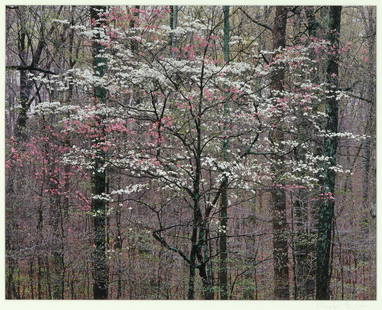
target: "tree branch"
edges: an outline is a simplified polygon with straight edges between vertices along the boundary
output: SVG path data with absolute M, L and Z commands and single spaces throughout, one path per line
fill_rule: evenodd
M 270 31 L 272 31 L 272 28 L 269 26 L 258 21 L 254 19 L 247 13 L 241 8 L 239 8 L 242 13 L 244 13 L 244 15 L 254 23 L 265 28 L 266 29 Z
M 371 100 L 364 98 L 360 96 L 354 95 L 356 94 L 348 93 L 347 94 L 347 95 L 353 98 L 361 100 L 371 104 L 372 103 L 373 103 Z
M 36 71 L 44 73 L 49 74 L 57 75 L 58 74 L 49 70 L 44 69 L 32 66 L 25 66 L 17 65 L 15 66 L 6 66 L 6 69 L 15 70 L 24 71 L 22 70 Z
M 160 236 L 160 232 L 163 230 L 158 230 L 152 232 L 153 237 L 158 241 L 166 248 L 172 251 L 177 253 L 189 264 L 191 264 L 191 262 L 189 259 L 180 249 L 170 246 L 162 236 Z

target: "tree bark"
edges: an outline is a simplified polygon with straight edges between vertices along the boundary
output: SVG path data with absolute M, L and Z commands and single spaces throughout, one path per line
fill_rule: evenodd
M 289 299 L 289 278 L 288 255 L 288 241 L 287 237 L 288 227 L 286 217 L 286 197 L 285 190 L 281 188 L 274 188 L 271 193 L 272 211 L 273 241 L 274 287 L 274 298 L 280 300 Z M 286 43 L 286 29 L 288 8 L 284 6 L 277 6 L 272 32 L 273 42 L 273 49 L 284 48 Z M 273 91 L 280 92 L 284 89 L 283 84 L 285 73 L 283 68 L 276 71 L 272 77 L 271 86 Z M 277 141 L 282 141 L 284 137 L 280 128 L 275 128 L 273 139 Z M 273 169 L 277 180 L 280 170 L 281 172 L 283 168 L 273 163 Z M 275 161 L 282 160 L 282 157 L 277 155 L 273 157 Z
M 323 300 L 330 299 L 331 244 L 332 238 L 335 200 L 331 199 L 325 199 L 320 205 L 319 209 L 318 220 L 317 258 L 316 281 L 316 299 Z M 338 102 L 336 98 L 336 92 L 338 88 L 338 53 L 329 55 L 329 59 L 327 64 L 326 77 L 329 84 L 329 95 L 326 101 L 326 111 L 328 118 L 326 130 L 336 133 L 338 129 Z M 324 155 L 330 158 L 325 167 L 324 176 L 321 181 L 324 193 L 330 193 L 334 194 L 335 190 L 335 182 L 336 172 L 329 167 L 336 165 L 337 137 L 325 138 L 324 145 Z M 341 17 L 341 6 L 333 6 L 329 8 L 329 26 L 327 38 L 332 46 L 339 47 L 339 40 Z
M 93 216 L 94 241 L 93 264 L 93 293 L 94 299 L 108 299 L 108 267 L 106 253 L 106 205 L 105 201 L 101 199 L 93 198 L 91 204 Z M 97 149 L 96 155 L 94 161 L 94 168 L 91 179 L 92 189 L 92 194 L 96 196 L 104 194 L 106 189 L 106 173 L 104 168 L 105 160 L 105 153 L 97 146 L 104 141 L 102 124 L 102 120 L 98 119 L 96 125 L 100 133 L 96 140 L 94 145 Z M 99 55 L 103 48 L 98 42 L 93 41 L 93 65 L 97 75 L 102 77 L 106 70 L 105 59 Z M 93 28 L 97 28 L 102 27 L 105 23 L 98 14 L 106 11 L 106 6 L 92 6 L 90 9 Z M 96 86 L 94 91 L 96 104 L 99 102 L 104 103 L 106 99 L 106 89 L 100 86 Z M 101 37 L 99 32 L 94 37 L 95 40 Z
M 228 210 L 228 178 L 224 177 L 222 186 L 221 191 L 221 196 L 220 221 L 219 244 L 219 277 L 220 295 L 220 299 L 224 300 L 228 300 L 228 272 L 227 261 L 228 257 L 227 248 Z M 223 6 L 224 22 L 224 40 L 223 44 L 224 52 L 224 61 L 228 64 L 230 57 L 229 43 L 230 35 L 230 27 L 229 16 L 230 6 Z M 228 141 L 226 138 L 223 142 L 223 160 L 228 161 Z M 225 102 L 223 113 L 226 117 L 228 109 L 228 102 Z
M 363 179 L 362 196 L 365 210 L 369 211 L 365 219 L 368 224 L 365 230 L 365 237 L 369 240 L 370 244 L 375 244 L 376 236 L 376 197 L 375 186 L 370 186 L 370 184 L 375 184 L 376 177 L 375 154 L 374 152 L 376 144 L 376 71 L 376 63 L 375 54 L 376 42 L 375 38 L 376 34 L 376 30 L 375 17 L 376 11 L 375 7 L 363 7 L 360 8 L 364 23 L 365 32 L 367 37 L 368 55 L 368 74 L 370 74 L 367 89 L 367 97 L 370 101 L 367 105 L 365 118 L 366 124 L 365 133 L 368 137 L 363 145 L 364 152 L 363 161 L 363 169 L 364 167 Z M 370 299 L 375 298 L 376 264 L 376 256 L 375 247 L 371 246 L 368 255 L 370 267 L 370 280 L 368 293 Z

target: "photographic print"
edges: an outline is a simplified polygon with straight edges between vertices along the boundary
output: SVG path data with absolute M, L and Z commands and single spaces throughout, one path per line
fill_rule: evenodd
M 376 300 L 376 6 L 232 5 L 104 5 L 6 5 L 5 66 L 5 299 L 26 299 L 193 300 Z

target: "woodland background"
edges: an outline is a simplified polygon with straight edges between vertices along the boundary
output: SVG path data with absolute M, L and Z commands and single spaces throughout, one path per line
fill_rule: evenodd
M 376 299 L 376 94 L 376 8 L 360 6 L 330 7 L 220 6 L 111 6 L 6 6 L 6 100 L 5 104 L 6 168 L 6 298 L 13 299 L 324 299 Z

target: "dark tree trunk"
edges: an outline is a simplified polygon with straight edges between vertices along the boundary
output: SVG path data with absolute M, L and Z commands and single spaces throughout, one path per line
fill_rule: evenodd
M 281 188 L 276 188 L 271 191 L 272 211 L 273 239 L 274 289 L 274 298 L 280 300 L 289 299 L 289 279 L 288 256 L 288 241 L 287 237 L 288 227 L 286 219 L 286 197 L 285 190 Z M 286 41 L 286 29 L 288 8 L 284 6 L 278 6 L 276 9 L 276 13 L 272 31 L 273 43 L 273 49 L 284 48 Z M 279 69 L 273 74 L 271 86 L 274 92 L 280 92 L 284 89 L 283 84 L 285 73 L 284 69 Z M 273 139 L 277 141 L 283 141 L 283 134 L 281 130 L 277 128 L 275 128 Z M 274 164 L 273 170 L 277 179 L 279 173 L 283 168 Z M 282 160 L 281 156 L 276 155 L 274 160 Z
M 202 279 L 203 289 L 203 295 L 204 299 L 209 300 L 214 299 L 214 294 L 212 284 L 212 279 L 208 269 L 208 265 L 210 258 L 209 243 L 207 239 L 208 237 L 208 224 L 206 220 L 202 221 L 201 212 L 198 217 L 201 222 L 199 230 L 199 238 L 197 248 L 197 257 L 199 262 L 198 266 L 199 274 Z M 207 213 L 205 216 L 208 217 Z M 208 211 L 205 212 L 208 213 Z
M 207 272 L 206 263 L 204 263 L 199 266 L 198 265 L 199 273 L 200 277 L 202 278 L 203 290 L 203 296 L 205 300 L 210 300 L 214 299 L 214 295 L 212 287 L 212 283 L 210 278 Z
M 228 275 L 227 260 L 228 256 L 227 249 L 228 209 L 228 178 L 225 176 L 221 190 L 221 195 L 220 222 L 221 229 L 219 235 L 219 277 L 220 295 L 220 299 L 224 300 L 228 300 Z M 224 52 L 224 60 L 227 64 L 229 62 L 230 54 L 229 47 L 230 29 L 229 16 L 230 6 L 223 6 L 224 22 L 224 40 L 223 44 Z M 223 159 L 228 161 L 228 141 L 224 139 L 223 144 Z M 227 101 L 224 105 L 224 110 L 223 112 L 226 116 L 228 108 L 228 104 Z
M 195 210 L 194 209 L 193 228 L 191 238 L 191 247 L 190 256 L 189 271 L 189 275 L 188 292 L 187 299 L 191 300 L 195 299 L 195 285 L 196 263 L 196 259 L 197 241 L 198 225 L 196 217 Z
M 91 204 L 93 216 L 94 238 L 93 267 L 93 291 L 94 299 L 108 299 L 108 267 L 106 253 L 106 205 L 105 201 L 101 199 L 93 198 Z M 92 189 L 92 194 L 96 196 L 104 194 L 106 189 L 106 173 L 104 168 L 105 160 L 105 153 L 96 146 L 104 141 L 102 123 L 102 119 L 98 119 L 96 126 L 99 131 L 99 135 L 96 140 L 94 145 L 97 149 L 96 155 L 94 161 L 94 168 L 91 179 Z M 93 44 L 93 65 L 99 76 L 104 75 L 106 68 L 105 61 L 99 54 L 103 48 L 100 44 L 94 41 Z M 94 28 L 102 27 L 105 23 L 98 14 L 106 11 L 106 6 L 93 6 L 90 8 L 91 14 L 91 18 L 94 22 Z M 94 89 L 96 103 L 104 103 L 106 99 L 106 89 L 99 86 Z M 100 34 L 96 34 L 95 39 L 99 38 Z
M 320 204 L 318 222 L 317 257 L 316 282 L 316 299 L 323 300 L 330 299 L 330 291 L 331 249 L 331 245 L 333 229 L 334 208 L 335 202 L 331 199 L 326 199 Z M 338 54 L 334 54 L 329 56 L 327 67 L 327 80 L 329 84 L 329 96 L 326 101 L 326 111 L 328 118 L 326 130 L 336 133 L 338 125 L 338 103 L 335 92 L 338 90 Z M 335 193 L 335 182 L 336 172 L 329 167 L 336 165 L 337 137 L 325 138 L 324 145 L 324 155 L 330 158 L 325 167 L 324 178 L 321 180 L 324 193 Z M 328 39 L 332 45 L 338 47 L 339 43 L 339 38 L 341 18 L 341 6 L 333 6 L 329 8 L 329 20 Z
M 317 231 L 317 214 L 315 206 L 308 205 L 310 193 L 304 189 L 299 189 L 293 206 L 296 220 L 296 236 L 293 249 L 296 262 L 296 271 L 297 299 L 307 299 L 314 298 L 315 276 L 315 259 L 313 258 L 315 255 L 316 233 L 311 231 Z M 320 25 L 316 17 L 316 7 L 305 7 L 307 22 L 309 39 L 318 38 L 321 28 L 328 25 Z M 312 140 L 312 146 L 316 155 L 322 154 L 321 146 Z M 305 156 L 304 152 L 300 151 L 295 153 L 295 160 L 304 160 Z M 312 82 L 319 84 L 321 70 L 313 75 Z M 303 127 L 307 136 L 312 128 L 308 125 Z M 315 58 L 314 50 L 310 54 L 311 59 Z M 308 214 L 310 213 L 311 217 L 311 222 L 309 222 Z M 322 69 L 324 69 L 321 64 Z

